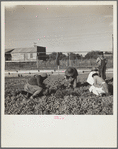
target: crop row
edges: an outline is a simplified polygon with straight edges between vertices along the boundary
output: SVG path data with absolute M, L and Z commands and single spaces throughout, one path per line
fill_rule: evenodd
M 78 87 L 75 89 L 67 89 L 64 84 L 64 80 L 63 77 L 55 77 L 50 76 L 46 81 L 45 79 L 45 83 L 48 88 L 50 88 L 51 92 L 50 95 L 37 97 L 32 100 L 28 98 L 28 100 L 25 95 L 25 94 L 20 91 L 23 90 L 23 87 L 26 82 L 26 78 L 10 78 L 5 80 L 5 114 L 10 114 L 15 115 L 19 114 L 21 115 L 38 114 L 45 115 L 43 114 L 49 115 L 47 114 L 60 115 L 64 114 L 71 115 L 104 115 L 102 114 L 112 115 L 113 113 L 113 95 L 112 95 L 105 97 L 97 97 L 89 92 L 89 85 L 85 83 L 79 83 L 78 81 Z

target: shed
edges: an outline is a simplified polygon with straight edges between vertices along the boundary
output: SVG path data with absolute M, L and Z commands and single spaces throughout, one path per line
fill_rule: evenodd
M 5 61 L 11 61 L 12 59 L 12 57 L 11 52 L 15 49 L 5 49 Z

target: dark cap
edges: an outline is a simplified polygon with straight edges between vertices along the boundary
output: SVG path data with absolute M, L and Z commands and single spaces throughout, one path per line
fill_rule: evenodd
M 75 73 L 75 69 L 72 67 L 68 67 L 66 71 L 65 70 L 65 75 L 68 76 L 72 77 Z

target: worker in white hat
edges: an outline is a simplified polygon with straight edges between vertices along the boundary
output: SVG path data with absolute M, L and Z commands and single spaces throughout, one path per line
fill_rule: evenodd
M 98 96 L 107 95 L 109 95 L 108 86 L 106 82 L 100 77 L 99 78 L 98 73 L 96 69 L 92 69 L 92 70 L 89 75 L 87 79 L 87 81 L 91 86 L 89 89 L 89 91 L 93 93 Z

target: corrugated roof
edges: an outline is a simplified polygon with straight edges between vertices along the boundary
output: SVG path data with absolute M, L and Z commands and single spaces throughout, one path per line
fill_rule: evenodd
M 37 49 L 34 47 L 31 47 L 27 48 L 16 48 L 10 53 L 29 53 L 32 52 L 30 53 L 37 52 Z
M 5 53 L 10 52 L 11 51 L 15 49 L 5 49 Z

